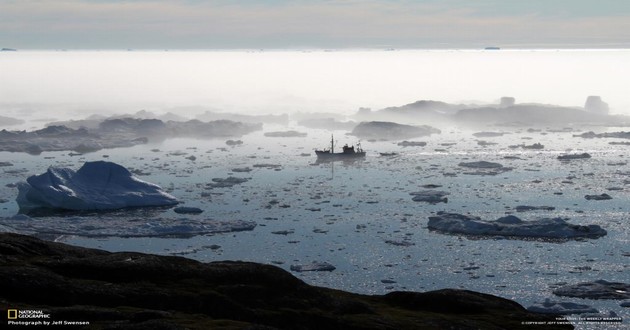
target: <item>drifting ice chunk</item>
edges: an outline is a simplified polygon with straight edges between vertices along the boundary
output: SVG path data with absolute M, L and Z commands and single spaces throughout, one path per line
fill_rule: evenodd
M 310 264 L 300 265 L 291 265 L 290 268 L 291 270 L 296 272 L 315 271 L 332 271 L 336 269 L 334 266 L 326 262 L 317 262 L 315 261 Z
M 563 286 L 553 291 L 554 295 L 580 298 L 593 299 L 630 299 L 630 284 L 617 282 L 610 282 L 603 280 L 597 280 L 593 282 L 586 282 L 573 285 L 569 285 Z
M 574 303 L 570 302 L 557 302 L 547 299 L 542 303 L 537 303 L 527 308 L 530 311 L 539 313 L 552 314 L 573 314 L 594 313 L 598 313 L 598 310 L 592 307 L 587 305 Z
M 97 161 L 95 162 L 87 162 L 77 171 L 67 168 L 49 168 L 46 173 L 28 178 L 26 183 L 22 182 L 18 185 L 19 193 L 17 200 L 21 210 L 27 210 L 37 208 L 46 208 L 66 210 L 106 210 L 130 207 L 165 206 L 170 206 L 178 203 L 177 199 L 165 192 L 157 185 L 143 181 L 135 177 L 123 166 L 111 162 Z
M 533 221 L 523 221 L 515 216 L 508 216 L 500 218 L 495 221 L 484 221 L 478 218 L 454 213 L 439 212 L 436 216 L 429 217 L 428 228 L 434 230 L 450 233 L 455 233 L 473 235 L 507 236 L 568 239 L 581 237 L 596 238 L 606 235 L 608 233 L 599 226 L 595 225 L 584 226 L 569 224 L 564 219 L 558 218 L 546 218 Z
M 449 192 L 441 191 L 427 190 L 422 191 L 413 192 L 409 194 L 414 196 L 411 200 L 418 202 L 425 202 L 433 204 L 439 203 L 443 202 L 447 204 L 448 200 L 446 196 L 450 194 Z

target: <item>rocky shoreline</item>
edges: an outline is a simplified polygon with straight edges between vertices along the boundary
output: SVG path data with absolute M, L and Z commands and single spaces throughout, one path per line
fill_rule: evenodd
M 236 261 L 203 263 L 186 258 L 125 252 L 115 253 L 66 245 L 17 234 L 3 233 L 0 237 L 0 299 L 6 307 L 21 310 L 42 310 L 51 315 L 51 320 L 62 320 L 70 322 L 89 322 L 88 329 L 357 329 L 530 329 L 534 323 L 537 329 L 572 329 L 571 325 L 555 325 L 556 317 L 530 312 L 512 300 L 466 290 L 447 289 L 422 293 L 412 292 L 392 292 L 385 295 L 362 295 L 308 285 L 287 272 L 275 266 Z

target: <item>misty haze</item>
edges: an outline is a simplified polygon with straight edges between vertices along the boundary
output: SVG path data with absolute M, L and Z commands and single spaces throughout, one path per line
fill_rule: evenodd
M 202 328 L 234 320 L 236 326 L 369 328 L 381 321 L 392 328 L 459 326 L 473 322 L 473 327 L 528 327 L 528 320 L 564 328 L 572 317 L 597 319 L 598 325 L 620 329 L 628 325 L 630 235 L 628 201 L 630 197 L 630 102 L 628 98 L 630 50 L 504 50 L 492 47 L 484 50 L 424 50 L 80 51 L 2 51 L 0 55 L 0 230 L 82 247 L 186 257 L 203 263 L 129 253 L 113 254 L 40 243 L 24 236 L 6 236 L 2 253 L 27 258 L 33 272 L 7 256 L 4 268 L 22 272 L 24 281 L 16 281 L 8 269 L 2 280 L 8 300 L 38 310 L 48 305 L 54 313 L 108 327 L 112 318 L 123 328 L 176 324 Z M 74 292 L 67 297 L 22 299 L 20 293 L 38 286 L 43 293 Z M 41 280 L 40 274 L 48 271 L 75 278 Z M 46 252 L 60 260 L 37 261 Z

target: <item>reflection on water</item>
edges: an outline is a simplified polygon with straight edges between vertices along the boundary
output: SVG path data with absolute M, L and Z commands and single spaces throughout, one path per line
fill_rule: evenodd
M 315 261 L 329 262 L 337 268 L 334 272 L 295 274 L 310 283 L 365 293 L 383 293 L 393 290 L 427 290 L 448 287 L 460 287 L 504 296 L 526 305 L 552 297 L 550 287 L 560 282 L 572 283 L 591 280 L 627 281 L 630 230 L 627 224 L 630 176 L 626 146 L 608 144 L 609 140 L 574 138 L 571 132 L 528 132 L 520 129 L 501 137 L 483 138 L 497 144 L 479 146 L 472 132 L 449 129 L 440 134 L 417 140 L 428 142 L 426 146 L 402 148 L 393 141 L 363 142 L 368 152 L 366 158 L 353 161 L 319 162 L 312 151 L 330 136 L 330 132 L 310 129 L 306 138 L 265 138 L 261 131 L 241 137 L 244 144 L 230 147 L 222 140 L 179 139 L 125 149 L 104 150 L 76 157 L 61 152 L 45 153 L 38 157 L 2 152 L 2 158 L 14 165 L 0 169 L 0 182 L 3 186 L 42 172 L 50 165 L 79 168 L 83 161 L 108 159 L 144 174 L 141 179 L 158 184 L 189 206 L 204 209 L 201 215 L 181 215 L 168 208 L 118 210 L 110 213 L 49 215 L 37 214 L 34 220 L 18 219 L 2 222 L 25 230 L 58 231 L 57 238 L 69 243 L 115 251 L 128 250 L 165 254 L 177 254 L 203 261 L 232 259 L 272 263 L 289 270 L 290 265 Z M 494 219 L 516 211 L 518 205 L 553 206 L 555 210 L 542 210 L 517 213 L 520 218 L 528 220 L 544 217 L 565 217 L 575 224 L 598 224 L 609 232 L 602 238 L 563 242 L 496 238 L 476 239 L 459 235 L 447 235 L 427 230 L 427 218 L 440 210 Z M 468 175 L 460 162 L 494 161 L 514 170 L 492 176 Z M 433 188 L 451 193 L 447 202 L 434 205 L 412 201 L 411 192 Z M 1 216 L 10 217 L 17 213 L 16 188 L 0 190 Z M 603 311 L 614 310 L 627 320 L 630 316 L 613 301 L 588 301 Z M 212 179 L 231 176 L 250 179 L 230 187 L 212 187 Z M 593 158 L 562 163 L 556 156 L 566 153 L 588 152 Z M 187 239 L 162 237 L 154 233 L 170 233 L 174 230 L 194 232 L 195 236 Z M 584 195 L 607 193 L 614 199 L 606 201 L 588 201 Z M 543 143 L 543 150 L 513 149 L 510 145 Z

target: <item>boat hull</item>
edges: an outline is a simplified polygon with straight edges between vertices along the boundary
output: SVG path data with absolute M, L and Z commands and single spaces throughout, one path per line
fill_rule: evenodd
M 366 152 L 343 153 L 332 153 L 328 151 L 315 151 L 315 152 L 317 156 L 318 160 L 339 160 L 350 159 L 365 158 L 366 154 Z

